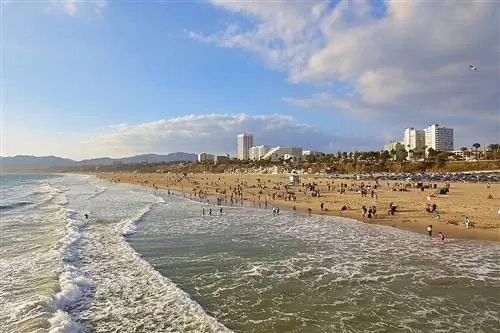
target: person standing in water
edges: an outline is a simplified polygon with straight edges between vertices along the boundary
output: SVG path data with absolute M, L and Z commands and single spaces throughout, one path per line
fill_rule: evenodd
M 84 214 L 86 220 L 87 218 L 88 220 L 88 216 L 89 217 L 87 213 Z
M 445 240 L 445 238 L 442 232 L 439 232 L 438 234 L 438 238 L 443 244 Z
M 428 225 L 427 227 L 427 231 L 429 236 L 432 236 L 432 225 Z

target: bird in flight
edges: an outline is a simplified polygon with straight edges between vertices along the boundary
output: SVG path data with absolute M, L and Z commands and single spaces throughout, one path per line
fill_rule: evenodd
M 478 69 L 476 65 L 474 65 L 470 64 L 469 67 L 471 69 L 476 72 L 478 71 Z

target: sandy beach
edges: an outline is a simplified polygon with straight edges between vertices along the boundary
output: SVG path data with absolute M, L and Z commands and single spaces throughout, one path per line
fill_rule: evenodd
M 424 183 L 424 190 L 415 187 L 415 183 L 378 180 L 378 186 L 375 181 L 328 179 L 310 175 L 300 177 L 300 185 L 285 188 L 282 184 L 288 182 L 288 175 L 224 174 L 183 174 L 121 173 L 100 173 L 99 177 L 112 181 L 173 190 L 183 192 L 185 196 L 195 199 L 206 196 L 219 196 L 224 204 L 241 204 L 241 200 L 261 208 L 271 209 L 276 205 L 282 208 L 295 209 L 299 212 L 347 217 L 361 221 L 406 229 L 427 235 L 426 227 L 431 223 L 434 236 L 440 231 L 447 237 L 500 241 L 500 217 L 497 212 L 500 208 L 500 184 L 468 183 L 450 183 L 448 195 L 436 195 L 436 189 L 446 187 L 444 183 L 428 184 Z M 376 206 L 376 213 L 370 218 L 362 215 L 362 205 L 369 207 Z M 436 204 L 436 210 L 439 214 L 439 220 L 434 212 L 427 212 L 426 207 Z M 393 216 L 388 213 L 390 203 L 398 206 Z M 464 219 L 466 215 L 472 223 L 469 229 L 465 228 Z M 365 194 L 361 194 L 359 188 L 363 186 Z

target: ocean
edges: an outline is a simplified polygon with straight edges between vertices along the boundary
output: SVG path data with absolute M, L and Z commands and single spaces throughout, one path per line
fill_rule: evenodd
M 277 217 L 268 210 L 245 207 L 225 207 L 221 217 L 216 209 L 212 216 L 202 216 L 202 204 L 165 191 L 125 184 L 116 184 L 85 175 L 47 175 L 3 174 L 0 185 L 0 332 L 246 332 L 250 333 L 383 332 L 500 332 L 500 243 L 450 239 L 443 246 L 433 237 L 394 228 L 367 224 L 341 218 L 299 215 L 284 211 Z

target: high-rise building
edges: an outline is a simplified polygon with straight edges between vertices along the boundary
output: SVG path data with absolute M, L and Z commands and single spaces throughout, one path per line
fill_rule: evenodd
M 454 132 L 452 128 L 441 127 L 437 124 L 433 124 L 428 126 L 425 130 L 425 139 L 426 153 L 428 153 L 428 149 L 432 148 L 437 151 L 454 151 Z
M 425 148 L 425 132 L 421 130 L 415 130 L 415 129 L 411 127 L 412 128 L 406 128 L 404 131 L 403 143 L 405 150 L 409 152 L 411 149 L 415 152 L 424 152 Z
M 269 146 L 263 145 L 259 145 L 261 146 L 253 146 L 249 148 L 249 159 L 257 161 L 261 159 L 271 148 Z
M 253 138 L 254 139 L 252 134 L 244 132 L 244 133 L 239 134 L 237 137 L 237 155 L 238 159 L 243 160 L 248 160 L 250 156 L 249 155 L 249 151 L 250 147 L 254 146 Z

